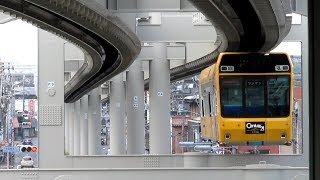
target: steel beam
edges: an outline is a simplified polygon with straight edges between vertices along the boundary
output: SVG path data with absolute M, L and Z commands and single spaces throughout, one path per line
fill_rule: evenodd
M 174 14 L 166 13 L 151 13 L 147 16 L 151 19 L 146 21 L 142 21 L 138 23 L 137 31 L 137 35 L 142 42 L 203 42 L 215 42 L 217 38 L 217 34 L 214 27 L 211 25 L 196 25 L 192 23 L 193 17 L 191 12 L 186 12 L 184 13 L 172 13 Z M 159 19 L 159 21 L 152 22 L 155 19 Z

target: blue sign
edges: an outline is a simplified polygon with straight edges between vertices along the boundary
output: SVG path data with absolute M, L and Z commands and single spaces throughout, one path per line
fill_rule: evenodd
M 4 146 L 3 149 L 4 154 L 5 153 L 9 153 L 16 152 L 20 151 L 20 148 L 15 146 Z

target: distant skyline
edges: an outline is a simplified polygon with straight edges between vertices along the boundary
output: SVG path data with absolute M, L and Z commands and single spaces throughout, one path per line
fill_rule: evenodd
M 38 53 L 38 36 L 37 27 L 34 26 L 26 22 L 20 20 L 16 20 L 4 24 L 0 24 L 0 57 L 2 62 L 8 63 L 8 62 L 17 64 L 26 65 L 37 65 Z

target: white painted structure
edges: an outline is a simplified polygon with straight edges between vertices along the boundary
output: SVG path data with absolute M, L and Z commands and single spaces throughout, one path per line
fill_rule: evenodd
M 65 56 L 64 51 L 65 41 L 43 30 L 39 30 L 39 144 L 39 169 L 11 170 L 0 170 L 0 176 L 4 179 L 55 179 L 60 180 L 69 179 L 135 179 L 139 180 L 146 179 L 181 179 L 190 180 L 195 178 L 226 179 L 308 179 L 308 118 L 308 81 L 307 76 L 308 72 L 307 47 L 303 46 L 302 56 L 303 60 L 303 110 L 304 131 L 303 142 L 303 155 L 287 155 L 283 156 L 269 155 L 222 156 L 210 154 L 198 154 L 170 155 L 169 139 L 170 127 L 167 111 L 160 109 L 161 106 L 168 106 L 167 101 L 162 101 L 157 113 L 150 112 L 150 119 L 160 116 L 166 117 L 164 123 L 157 120 L 153 121 L 154 126 L 151 130 L 154 134 L 151 138 L 151 153 L 156 155 L 126 155 L 125 122 L 124 114 L 125 110 L 125 87 L 122 75 L 113 79 L 111 85 L 112 107 L 114 115 L 111 115 L 111 127 L 113 138 L 111 142 L 111 156 L 95 156 L 94 150 L 87 146 L 95 146 L 97 142 L 92 141 L 94 134 L 94 124 L 91 124 L 88 133 L 82 133 L 86 125 L 80 125 L 82 112 L 83 119 L 99 121 L 97 117 L 93 118 L 89 115 L 99 114 L 96 109 L 82 108 L 79 101 L 73 104 L 68 105 L 68 110 L 65 115 L 64 90 L 64 80 L 63 73 Z M 165 39 L 164 42 L 156 43 L 154 47 L 159 49 L 160 60 L 167 61 L 168 57 L 174 57 L 183 63 L 193 56 L 210 49 L 215 37 L 209 37 L 210 42 L 197 42 L 191 39 L 185 46 L 177 46 L 171 51 L 165 44 L 171 39 Z M 171 12 L 180 8 L 193 10 L 188 1 L 180 0 L 151 1 L 145 0 L 132 1 L 128 0 L 109 1 L 108 7 L 115 7 L 119 10 L 124 10 L 133 5 L 144 10 L 153 10 L 166 9 Z M 301 40 L 305 46 L 307 42 L 307 30 L 306 17 L 302 17 L 302 26 L 293 26 L 287 40 Z M 146 25 L 140 24 L 141 28 L 138 34 L 150 41 L 159 41 L 159 39 L 149 39 L 147 38 L 174 37 L 164 33 L 147 34 Z M 160 90 L 157 86 L 151 95 L 150 100 L 155 96 L 166 96 L 167 90 Z M 145 60 L 156 59 L 159 57 L 153 57 L 147 47 L 144 52 Z M 202 43 L 203 49 L 192 49 L 196 52 L 187 49 L 194 43 Z M 191 34 L 168 32 L 176 35 L 180 38 Z M 166 77 L 170 66 L 169 61 L 164 64 L 168 69 L 163 68 Z M 49 81 L 55 81 L 55 87 L 51 88 L 46 87 Z M 65 148 L 64 137 L 68 138 L 69 147 Z M 82 143 L 81 138 L 87 138 L 89 143 Z M 152 71 L 156 63 L 151 62 L 150 66 Z M 88 110 L 86 119 L 82 111 Z M 206 25 L 208 34 L 212 27 Z M 150 71 L 150 81 L 154 77 Z M 158 100 L 152 105 L 157 107 Z M 69 155 L 64 154 L 67 148 Z M 137 148 L 130 144 L 131 149 Z M 164 139 L 160 138 L 162 132 Z M 97 104 L 95 108 L 101 108 Z M 134 137 L 140 137 L 136 133 Z M 132 154 L 141 150 L 135 150 Z M 205 37 L 206 33 L 200 35 Z M 154 82 L 154 86 L 159 85 Z M 100 132 L 100 128 L 95 130 Z M 69 130 L 65 131 L 66 126 Z M 162 20 L 168 17 L 163 17 Z

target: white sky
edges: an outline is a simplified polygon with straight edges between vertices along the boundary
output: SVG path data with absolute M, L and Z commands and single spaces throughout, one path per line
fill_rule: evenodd
M 0 24 L 0 55 L 1 61 L 5 62 L 9 62 L 26 65 L 36 65 L 38 56 L 38 43 L 37 28 L 29 23 L 20 20 L 16 20 L 11 22 L 3 24 Z
M 278 45 L 274 50 L 271 51 L 274 52 L 286 52 L 290 55 L 301 55 L 302 48 L 301 46 L 301 42 L 297 41 L 293 42 L 283 42 Z

